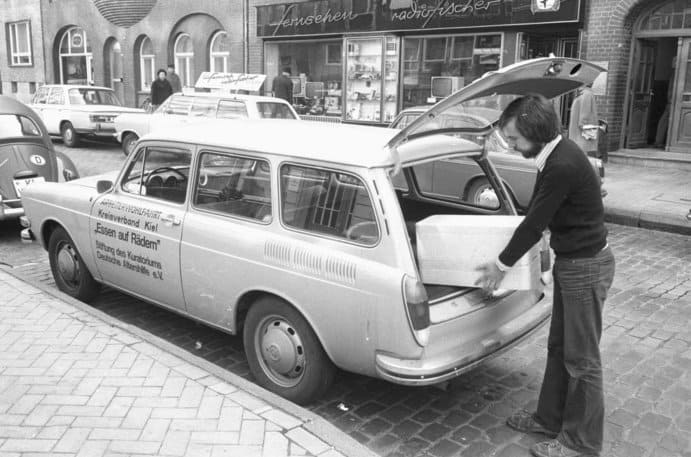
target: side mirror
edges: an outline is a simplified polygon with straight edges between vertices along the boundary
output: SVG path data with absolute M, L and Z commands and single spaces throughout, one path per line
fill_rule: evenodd
M 97 189 L 98 193 L 103 193 L 109 191 L 113 186 L 113 182 L 108 180 L 99 180 L 97 183 Z

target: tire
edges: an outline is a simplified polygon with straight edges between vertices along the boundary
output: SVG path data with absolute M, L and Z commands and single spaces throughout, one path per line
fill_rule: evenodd
M 64 122 L 61 127 L 61 134 L 64 145 L 71 148 L 78 146 L 79 142 L 79 136 L 73 126 L 70 122 Z
M 76 248 L 72 240 L 62 227 L 58 227 L 52 233 L 49 240 L 48 248 L 50 267 L 57 286 L 62 291 L 73 297 L 82 301 L 88 301 L 94 298 L 99 292 L 99 285 L 94 279 L 88 270 Z
M 477 206 L 494 209 L 499 207 L 499 202 L 495 192 L 488 180 L 484 178 L 480 178 L 473 181 L 467 192 L 465 201 L 474 205 Z M 491 191 L 494 196 L 492 200 L 488 200 L 488 195 L 485 191 Z
M 249 367 L 259 385 L 289 400 L 302 405 L 315 401 L 325 393 L 335 378 L 336 368 L 329 358 L 311 327 L 298 311 L 280 299 L 265 296 L 253 303 L 246 317 L 243 333 L 243 340 Z
M 127 157 L 132 152 L 136 142 L 140 138 L 134 133 L 131 132 L 124 135 L 122 141 L 122 148 L 123 152 Z

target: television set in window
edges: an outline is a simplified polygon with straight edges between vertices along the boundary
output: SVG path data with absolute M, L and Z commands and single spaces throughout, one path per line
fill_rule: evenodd
M 446 97 L 462 88 L 464 85 L 464 78 L 455 76 L 440 76 L 431 78 L 431 97 L 440 98 Z
M 293 96 L 296 97 L 304 97 L 305 95 L 305 90 L 303 82 L 303 79 L 299 76 L 291 76 L 290 79 L 292 80 L 293 86 Z

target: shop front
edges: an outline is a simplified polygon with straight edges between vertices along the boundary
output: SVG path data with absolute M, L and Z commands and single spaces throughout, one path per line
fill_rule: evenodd
M 264 58 L 262 72 L 268 75 L 265 91 L 271 91 L 273 77 L 287 70 L 293 81 L 293 104 L 300 114 L 338 122 L 353 122 L 387 124 L 403 109 L 435 102 L 485 74 L 521 59 L 553 54 L 577 58 L 582 0 L 313 0 L 299 3 L 281 3 L 257 6 L 256 34 L 262 45 Z

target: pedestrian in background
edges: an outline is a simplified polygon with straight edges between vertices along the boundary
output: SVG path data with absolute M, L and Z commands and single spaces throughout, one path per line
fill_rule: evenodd
M 578 90 L 578 94 L 572 103 L 569 122 L 569 129 L 568 134 L 570 139 L 574 142 L 588 155 L 594 157 L 598 157 L 598 142 L 599 122 L 595 98 L 591 86 L 584 86 Z
M 535 444 L 530 451 L 537 457 L 557 457 L 598 456 L 602 449 L 604 421 L 604 398 L 601 360 L 599 346 L 602 329 L 602 310 L 607 293 L 613 280 L 615 264 L 613 254 L 608 246 L 599 179 L 582 150 L 571 140 L 562 138 L 559 117 L 550 102 L 540 95 L 528 95 L 512 102 L 501 115 L 498 125 L 510 146 L 527 158 L 535 159 L 538 171 L 534 192 L 527 213 L 496 261 L 481 267 L 484 272 L 478 282 L 488 291 L 497 290 L 506 272 L 540 239 L 545 229 L 549 227 L 551 234 L 550 244 L 556 255 L 553 270 L 554 285 L 552 317 L 548 340 L 547 362 L 536 412 L 518 411 L 507 420 L 508 425 L 519 431 L 541 433 L 555 439 Z
M 151 99 L 151 112 L 155 111 L 173 92 L 170 84 L 166 78 L 166 71 L 163 69 L 159 69 L 156 80 L 152 82 L 150 95 Z
M 293 104 L 293 84 L 291 78 L 290 80 L 291 71 L 289 67 L 284 68 L 282 73 L 273 80 L 272 88 L 273 96 L 279 98 L 286 100 L 288 103 Z
M 172 64 L 168 64 L 167 71 L 167 79 L 170 84 L 172 89 L 172 93 L 182 92 L 181 82 L 180 78 L 175 71 L 175 66 L 171 63 Z

